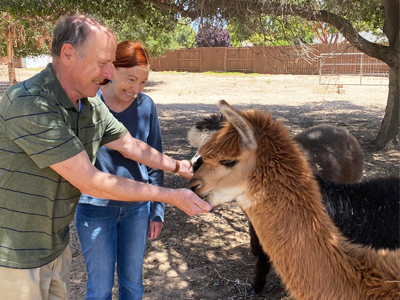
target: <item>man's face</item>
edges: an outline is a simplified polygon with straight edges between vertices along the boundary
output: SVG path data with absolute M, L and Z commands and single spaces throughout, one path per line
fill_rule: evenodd
M 92 32 L 88 40 L 83 47 L 83 58 L 79 59 L 77 52 L 73 66 L 74 78 L 73 77 L 74 85 L 70 87 L 74 90 L 78 97 L 77 98 L 91 97 L 95 96 L 97 91 L 104 79 L 112 79 L 113 75 L 113 67 L 112 63 L 115 59 L 116 47 L 116 40 L 114 35 L 107 29 L 100 27 L 96 27 Z

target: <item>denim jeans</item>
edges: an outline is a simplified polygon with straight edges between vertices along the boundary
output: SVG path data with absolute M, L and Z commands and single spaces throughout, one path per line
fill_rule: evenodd
M 102 206 L 96 206 L 88 204 L 78 204 L 76 212 L 76 226 L 78 235 L 80 240 L 88 277 L 86 299 L 112 299 L 112 290 L 114 282 L 115 263 L 117 263 L 117 270 L 120 300 L 141 300 L 143 295 L 142 272 L 143 262 L 146 246 L 149 224 L 150 206 L 150 202 L 144 202 L 126 206 L 116 207 Z

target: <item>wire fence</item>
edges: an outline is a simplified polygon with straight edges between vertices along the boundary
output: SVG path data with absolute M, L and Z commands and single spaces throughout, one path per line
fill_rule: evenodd
M 333 81 L 335 84 L 350 85 L 378 85 L 376 86 L 388 85 L 389 68 L 386 64 L 376 59 L 370 57 L 360 52 L 356 53 L 343 53 L 339 54 L 335 53 L 321 53 L 319 60 L 319 85 L 330 85 Z M 380 77 L 380 79 L 372 78 L 370 77 Z M 357 77 L 357 81 L 353 79 Z M 349 76 L 355 76 L 352 78 Z

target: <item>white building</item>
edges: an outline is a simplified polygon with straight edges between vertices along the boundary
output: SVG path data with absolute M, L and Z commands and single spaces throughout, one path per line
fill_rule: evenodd
M 32 56 L 21 58 L 21 67 L 24 68 L 39 68 L 46 67 L 48 63 L 51 63 L 52 61 L 52 57 L 49 55 L 42 55 L 33 57 Z

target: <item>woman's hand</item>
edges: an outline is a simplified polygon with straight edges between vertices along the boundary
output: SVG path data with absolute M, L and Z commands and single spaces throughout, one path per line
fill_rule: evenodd
M 161 222 L 156 222 L 150 221 L 148 235 L 148 239 L 153 240 L 157 238 L 161 232 L 163 227 L 163 223 Z
M 180 163 L 180 167 L 177 173 L 178 174 L 183 177 L 187 179 L 188 179 L 192 178 L 193 174 L 191 170 L 191 165 L 190 161 L 186 160 L 182 160 L 178 163 Z

